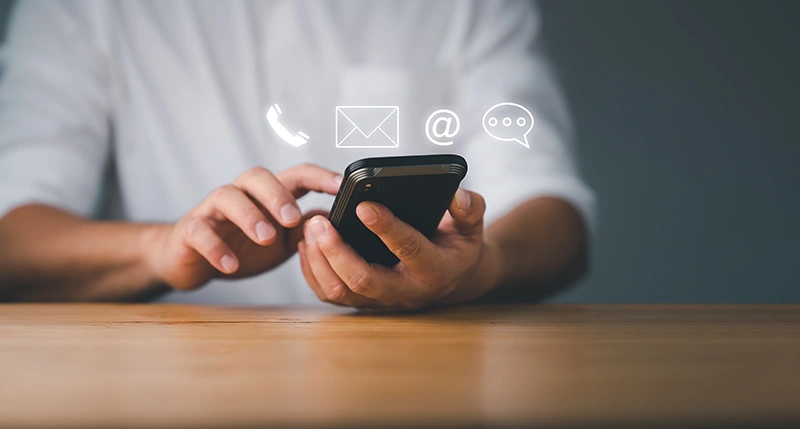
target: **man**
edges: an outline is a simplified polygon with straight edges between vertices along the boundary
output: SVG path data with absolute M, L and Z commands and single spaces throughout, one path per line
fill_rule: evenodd
M 201 1 L 147 2 L 129 1 L 20 2 L 15 8 L 3 53 L 3 76 L 0 85 L 0 292 L 4 300 L 146 300 L 225 303 L 303 303 L 317 300 L 362 308 L 412 308 L 470 301 L 495 293 L 511 292 L 533 297 L 547 294 L 583 269 L 594 197 L 578 176 L 571 147 L 567 111 L 543 57 L 540 18 L 532 4 L 522 1 L 295 2 Z M 394 217 L 384 206 L 363 203 L 357 214 L 402 261 L 392 269 L 369 265 L 347 246 L 323 215 L 342 178 L 336 173 L 350 162 L 363 157 L 438 152 L 460 152 L 469 161 L 469 172 L 432 242 Z M 400 146 L 392 149 L 341 149 L 334 143 L 334 108 L 339 105 L 400 106 Z M 524 104 L 536 117 L 529 148 L 491 138 L 481 128 L 481 116 L 490 107 L 505 100 Z M 423 125 L 428 114 L 443 106 L 458 112 L 463 126 L 453 145 L 443 148 L 426 141 Z M 265 107 L 279 102 L 283 120 L 311 136 L 308 143 L 296 148 L 279 139 L 264 122 Z M 100 213 L 115 218 L 115 222 L 92 220 Z

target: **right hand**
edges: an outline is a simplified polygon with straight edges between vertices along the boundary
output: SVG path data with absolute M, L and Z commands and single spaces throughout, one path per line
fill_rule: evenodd
M 340 175 L 317 166 L 305 164 L 274 174 L 263 168 L 255 167 L 245 172 L 232 183 L 216 189 L 202 202 L 174 224 L 162 228 L 158 234 L 156 251 L 149 254 L 149 263 L 158 281 L 180 290 L 190 290 L 201 286 L 214 277 L 243 277 L 255 275 L 276 267 L 290 257 L 297 250 L 297 242 L 303 238 L 302 222 L 321 212 L 301 213 L 296 200 L 311 191 L 321 192 L 336 195 L 341 179 Z

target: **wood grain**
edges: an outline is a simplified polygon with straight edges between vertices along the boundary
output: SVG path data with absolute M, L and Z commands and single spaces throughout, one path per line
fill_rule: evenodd
M 330 308 L 220 307 L 168 305 L 23 305 L 0 305 L 0 427 L 114 427 L 393 426 L 457 427 L 472 426 L 651 426 L 730 425 L 754 427 L 800 425 L 800 306 L 648 306 L 610 305 L 475 306 L 408 315 L 368 315 Z

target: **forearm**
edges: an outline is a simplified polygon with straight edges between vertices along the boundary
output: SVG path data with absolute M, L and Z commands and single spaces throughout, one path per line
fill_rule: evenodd
M 545 197 L 529 200 L 489 226 L 484 234 L 487 245 L 487 263 L 491 288 L 491 297 L 512 297 L 525 300 L 539 299 L 567 286 L 586 271 L 587 259 L 588 237 L 582 217 L 573 206 L 558 198 Z
M 156 280 L 147 257 L 147 250 L 159 236 L 158 231 L 164 226 L 97 222 L 88 221 L 47 206 L 31 205 L 15 209 L 0 221 L 0 301 L 131 301 L 149 299 L 167 290 Z

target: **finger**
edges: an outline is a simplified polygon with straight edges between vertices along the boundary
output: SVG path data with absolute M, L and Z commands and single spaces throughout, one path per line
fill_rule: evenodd
M 414 271 L 436 269 L 439 262 L 439 253 L 435 245 L 417 230 L 399 219 L 387 208 L 383 205 L 371 202 L 361 202 L 356 209 L 356 214 L 366 227 L 376 234 L 389 249 L 393 253 L 409 268 Z
M 327 298 L 318 282 L 314 276 L 309 263 L 305 247 L 305 242 L 299 241 L 297 246 L 302 272 L 307 282 L 320 301 L 327 301 Z
M 213 267 L 222 272 L 228 274 L 234 273 L 238 268 L 239 264 L 238 259 L 234 253 L 230 248 L 211 226 L 206 219 L 200 218 L 195 218 L 189 221 L 184 231 L 184 241 L 186 245 L 194 249 L 210 263 Z
M 257 201 L 282 225 L 287 228 L 296 226 L 300 223 L 302 215 L 299 207 L 294 196 L 272 173 L 265 169 L 260 167 L 256 167 L 248 170 L 237 178 L 233 184 L 243 190 Z
M 277 174 L 278 179 L 282 182 L 287 189 L 293 194 L 295 198 L 299 198 L 311 191 L 327 193 L 331 195 L 336 195 L 342 180 L 342 176 L 334 172 L 312 164 L 304 164 L 289 169 Z
M 267 245 L 273 242 L 277 234 L 275 229 L 264 214 L 242 190 L 232 185 L 226 185 L 213 191 L 210 197 L 206 199 L 208 203 L 200 214 L 211 217 L 220 215 L 240 228 L 251 240 L 260 245 Z
M 306 232 L 307 240 L 313 240 L 322 253 L 328 264 L 339 279 L 354 293 L 387 304 L 394 305 L 397 297 L 390 285 L 400 281 L 391 270 L 379 265 L 370 265 L 348 244 L 344 241 L 338 232 L 326 218 L 319 216 L 307 221 Z
M 454 196 L 448 209 L 453 220 L 453 226 L 465 235 L 472 236 L 481 236 L 483 229 L 483 220 L 486 207 L 484 198 L 480 194 L 459 188 Z
M 325 301 L 353 307 L 366 308 L 379 306 L 381 304 L 367 297 L 359 295 L 353 292 L 342 279 L 338 276 L 329 263 L 309 229 L 311 220 L 306 226 L 305 252 L 308 258 L 310 268 L 314 277 L 318 282 L 322 290 L 325 297 Z
M 328 212 L 323 210 L 315 209 L 303 214 L 300 224 L 288 230 L 284 239 L 284 243 L 289 251 L 294 252 L 298 244 L 304 237 L 304 225 L 306 221 L 317 215 L 327 216 Z

